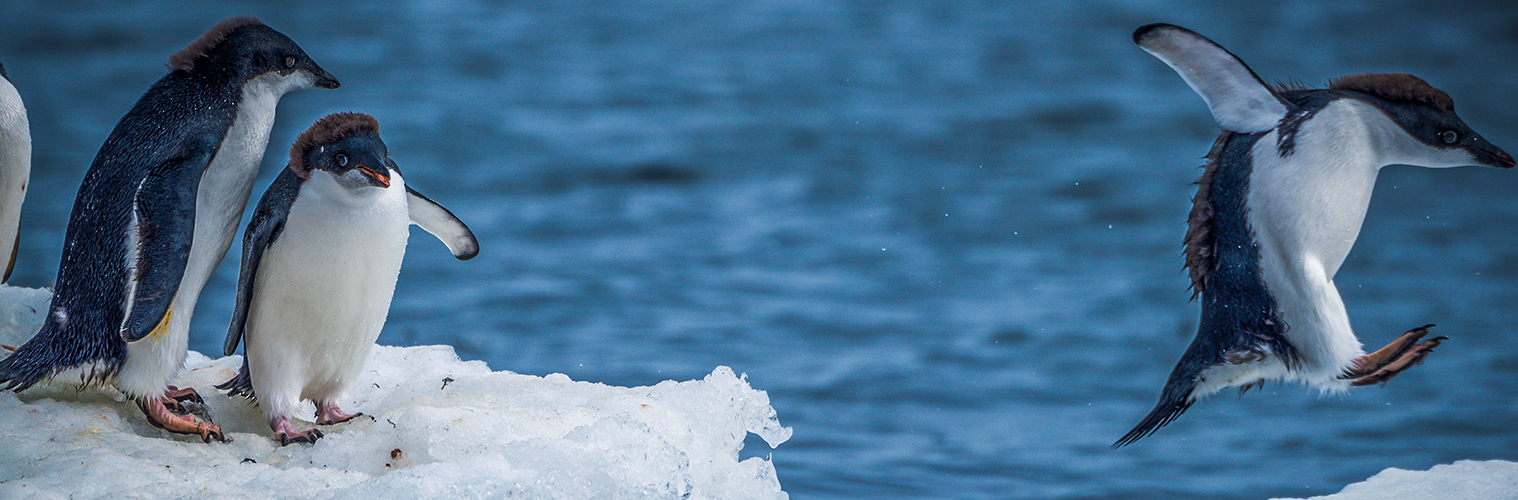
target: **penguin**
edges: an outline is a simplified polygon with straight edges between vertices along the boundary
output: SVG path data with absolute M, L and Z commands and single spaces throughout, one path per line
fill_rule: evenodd
M 281 444 L 313 443 L 324 435 L 317 429 L 297 430 L 289 419 L 304 399 L 315 402 L 317 425 L 341 423 L 356 417 L 338 406 L 362 369 L 387 317 L 406 246 L 409 225 L 414 222 L 443 241 L 457 259 L 466 261 L 478 254 L 478 244 L 470 229 L 450 212 L 407 185 L 379 135 L 377 119 L 360 113 L 336 113 L 322 118 L 301 134 L 291 149 L 289 163 L 263 195 L 244 234 L 236 305 L 223 350 L 230 357 L 245 338 L 245 359 L 239 375 L 216 387 L 256 401 Z
M 1269 87 L 1237 57 L 1215 43 L 1187 29 L 1167 24 L 1151 24 L 1136 29 L 1133 41 L 1172 68 L 1202 97 L 1222 131 L 1207 157 L 1190 214 L 1184 252 L 1194 298 L 1201 297 L 1201 316 L 1196 336 L 1175 366 L 1154 409 L 1112 447 L 1128 446 L 1177 418 L 1200 398 L 1232 386 L 1244 391 L 1272 380 L 1301 382 L 1328 392 L 1381 383 L 1420 362 L 1447 337 L 1424 338 L 1433 324 L 1411 329 L 1380 350 L 1367 354 L 1353 331 L 1333 279 L 1359 233 L 1379 170 L 1390 163 L 1436 168 L 1465 166 L 1514 167 L 1514 159 L 1467 126 L 1455 113 L 1452 99 L 1420 78 L 1405 74 L 1358 74 L 1333 79 L 1325 89 Z
M 183 414 L 182 401 L 201 401 L 196 391 L 167 385 L 182 367 L 186 355 L 190 320 L 201 290 L 229 247 L 245 207 L 267 143 L 279 98 L 289 91 L 311 88 L 338 88 L 339 82 L 309 57 L 293 40 L 252 17 L 236 17 L 219 23 L 169 59 L 170 72 L 153 84 L 116 125 L 85 175 L 70 216 L 51 305 L 39 332 L 0 364 L 0 389 L 20 391 L 48 378 L 82 386 L 112 385 L 133 400 L 154 425 L 174 433 L 199 435 L 204 441 L 225 440 L 218 425 Z
M 21 207 L 25 197 L 31 166 L 31 143 L 28 118 L 22 99 L 6 73 L 4 66 L 0 63 L 0 265 L 4 266 L 0 278 L 0 283 L 7 282 L 13 270 L 19 243 L 19 223 Z

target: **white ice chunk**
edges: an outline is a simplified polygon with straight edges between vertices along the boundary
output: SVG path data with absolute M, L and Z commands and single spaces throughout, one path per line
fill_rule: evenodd
M 42 384 L 20 394 L 0 393 L 0 474 L 0 498 L 194 497 L 199 498 L 448 498 L 501 497 L 557 499 L 612 498 L 785 499 L 772 462 L 761 457 L 738 461 L 746 434 L 755 432 L 773 448 L 789 439 L 793 430 L 781 426 L 765 392 L 753 389 L 728 367 L 719 367 L 703 379 L 629 388 L 573 381 L 561 373 L 540 377 L 491 370 L 481 361 L 462 362 L 448 346 L 376 347 L 344 410 L 366 414 L 347 423 L 323 427 L 326 436 L 314 445 L 278 446 L 257 408 L 241 399 L 228 398 L 211 386 L 235 375 L 241 356 L 212 359 L 191 351 L 176 385 L 195 387 L 232 442 L 204 444 L 196 437 L 172 435 L 151 426 L 136 407 L 110 388 L 78 391 L 71 386 Z M 0 286 L 0 344 L 18 346 L 34 333 L 48 305 L 47 291 Z M 297 427 L 312 427 L 309 402 Z
M 1362 482 L 1348 485 L 1337 494 L 1314 497 L 1309 500 L 1380 500 L 1384 499 L 1417 500 L 1483 500 L 1518 499 L 1518 463 L 1497 460 L 1493 461 L 1475 461 L 1463 460 L 1451 464 L 1437 465 L 1426 471 L 1412 471 L 1394 468 L 1389 468 Z

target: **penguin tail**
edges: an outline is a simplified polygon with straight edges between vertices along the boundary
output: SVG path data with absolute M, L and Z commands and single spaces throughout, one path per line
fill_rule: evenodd
M 1156 406 L 1131 430 L 1111 445 L 1111 449 L 1117 449 L 1131 444 L 1150 435 L 1179 417 L 1198 400 L 1194 393 L 1199 371 L 1182 362 L 1172 373 Z
M 228 396 L 241 396 L 247 399 L 256 401 L 251 379 L 248 363 L 245 355 L 243 364 L 237 376 L 221 384 L 215 386 L 216 388 L 227 391 Z
M 18 392 L 27 389 L 40 382 L 51 378 L 66 369 L 73 367 L 87 367 L 80 382 L 82 386 L 105 382 L 119 367 L 119 363 L 113 363 L 110 348 L 97 349 L 79 348 L 90 344 L 63 334 L 52 321 L 43 324 L 38 333 L 0 362 L 0 390 Z
M 0 361 L 0 390 L 18 392 L 24 390 L 53 375 L 55 370 L 50 363 L 42 363 L 40 357 L 35 353 L 36 349 L 28 349 L 24 345 L 8 357 Z

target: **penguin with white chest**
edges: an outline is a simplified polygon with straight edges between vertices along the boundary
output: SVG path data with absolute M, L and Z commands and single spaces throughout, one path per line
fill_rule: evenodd
M 2 65 L 0 65 L 0 266 L 4 266 L 0 278 L 0 283 L 7 282 L 13 270 L 19 243 L 19 219 L 29 180 L 31 164 L 31 143 L 27 113 L 20 96 Z
M 206 441 L 224 439 L 219 427 L 184 414 L 180 402 L 200 400 L 194 389 L 178 389 L 167 384 L 184 365 L 191 317 L 202 288 L 230 245 L 264 154 L 279 98 L 290 90 L 337 87 L 339 83 L 288 37 L 249 16 L 222 21 L 170 58 L 170 72 L 151 87 L 119 122 L 98 153 L 80 187 L 70 218 L 50 309 L 39 332 L 0 364 L 0 389 L 21 391 L 45 379 L 116 387 L 134 401 L 154 425 L 175 433 L 196 434 Z
M 290 162 L 260 200 L 245 234 L 236 306 L 223 351 L 231 356 L 242 338 L 246 342 L 244 364 L 238 376 L 217 387 L 256 400 L 283 446 L 293 442 L 313 443 L 323 435 L 317 428 L 299 432 L 289 419 L 304 399 L 316 403 L 316 424 L 335 424 L 354 418 L 338 406 L 363 367 L 385 321 L 405 251 L 409 224 L 414 222 L 443 241 L 457 258 L 464 261 L 478 254 L 478 244 L 470 230 L 450 212 L 407 186 L 378 134 L 377 120 L 365 114 L 340 113 L 326 116 L 301 135 L 292 148 Z
M 1197 335 L 1173 370 L 1154 409 L 1112 447 L 1129 445 L 1177 418 L 1198 399 L 1229 386 L 1246 390 L 1271 380 L 1298 381 L 1331 391 L 1383 382 L 1423 360 L 1445 337 L 1422 340 L 1431 324 L 1408 331 L 1382 349 L 1366 355 L 1352 329 L 1333 279 L 1358 235 L 1380 167 L 1397 164 L 1436 168 L 1464 166 L 1514 167 L 1513 158 L 1475 133 L 1455 114 L 1451 97 L 1416 77 L 1404 74 L 1358 74 L 1334 79 L 1327 89 L 1271 88 L 1233 54 L 1194 32 L 1168 24 L 1152 24 L 1137 29 L 1132 37 L 1138 45 L 1170 66 L 1204 99 L 1222 131 L 1207 159 L 1190 215 L 1185 254 L 1194 292 L 1202 298 L 1202 312 Z

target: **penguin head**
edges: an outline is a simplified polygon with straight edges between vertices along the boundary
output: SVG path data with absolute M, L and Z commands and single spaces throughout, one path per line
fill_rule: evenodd
M 212 27 L 191 44 L 171 56 L 169 62 L 170 69 L 207 77 L 233 78 L 240 83 L 265 75 L 276 76 L 293 88 L 336 88 L 341 84 L 313 60 L 289 37 L 263 24 L 259 19 L 247 15 L 225 20 Z
M 1405 133 L 1405 137 L 1388 145 L 1394 163 L 1436 168 L 1464 166 L 1515 167 L 1515 162 L 1512 156 L 1489 142 L 1471 128 L 1455 113 L 1453 100 L 1444 92 L 1413 75 L 1401 74 L 1360 74 L 1341 77 L 1330 82 L 1329 88 L 1351 92 L 1353 97 L 1369 103 L 1383 111 Z
M 388 157 L 388 150 L 378 134 L 378 122 L 371 116 L 359 113 L 334 113 L 319 120 L 303 133 L 292 147 L 289 168 L 305 182 L 323 176 L 329 178 L 344 190 L 356 196 L 372 195 L 391 187 L 393 175 L 399 175 L 398 169 Z

